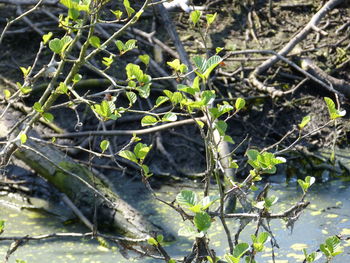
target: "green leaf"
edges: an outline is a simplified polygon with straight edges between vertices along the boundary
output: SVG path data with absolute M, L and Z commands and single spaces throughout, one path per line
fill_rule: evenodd
M 213 13 L 215 14 L 206 14 L 206 19 L 208 27 L 209 26 L 216 20 L 217 14 L 218 13 Z
M 146 99 L 147 98 L 149 97 L 150 93 L 151 83 L 148 83 L 142 86 L 137 88 L 138 92 L 139 92 L 139 96 Z
M 249 244 L 245 243 L 240 243 L 234 248 L 233 255 L 236 258 L 240 258 L 244 255 L 243 254 L 247 252 L 249 248 Z
M 312 116 L 308 115 L 304 117 L 303 118 L 300 124 L 298 124 L 298 128 L 301 130 L 311 121 L 311 117 Z
M 24 94 L 29 94 L 32 90 L 32 88 L 27 86 L 24 86 L 20 88 L 21 93 Z
M 249 247 L 250 246 L 246 243 L 240 243 L 234 248 L 233 255 L 229 254 L 225 254 L 224 257 L 225 260 L 229 263 L 239 263 L 242 256 L 248 251 Z
M 309 187 L 315 183 L 315 177 L 308 176 L 305 178 L 305 182 L 308 183 Z
M 182 190 L 176 197 L 177 202 L 181 205 L 191 207 L 197 204 L 197 194 L 190 190 Z
M 177 261 L 175 259 L 171 259 L 166 263 L 176 263 Z
M 326 101 L 327 106 L 330 116 L 331 119 L 333 120 L 346 115 L 346 111 L 345 110 L 341 111 L 337 110 L 335 104 L 332 99 L 328 98 L 329 97 L 324 97 L 325 103 Z
M 138 56 L 141 61 L 147 66 L 149 65 L 150 59 L 149 55 L 145 54 L 141 55 Z
M 108 140 L 103 140 L 102 142 L 101 140 L 100 147 L 102 151 L 103 154 L 109 147 L 109 143 L 110 144 Z
M 220 47 L 216 47 L 215 52 L 216 50 L 216 54 L 220 53 L 223 49 L 224 51 L 224 48 Z
M 177 120 L 177 115 L 174 113 L 170 112 L 168 113 L 167 113 L 162 117 L 162 121 L 165 122 L 172 122 Z
M 136 157 L 134 153 L 128 150 L 124 150 L 120 152 L 119 153 L 118 155 L 124 158 L 133 162 L 138 163 L 138 159 Z
M 158 123 L 158 121 L 155 117 L 148 115 L 146 116 L 144 116 L 141 120 L 141 124 L 143 127 L 146 126 L 154 125 Z
M 4 231 L 5 225 L 5 221 L 4 220 L 0 220 L 0 234 Z
M 244 107 L 246 103 L 244 99 L 242 98 L 238 98 L 235 103 L 235 107 L 237 111 L 241 110 L 243 107 L 244 109 Z
M 215 55 L 211 57 L 205 62 L 204 67 L 205 68 L 204 72 L 203 76 L 204 74 L 205 79 L 208 79 L 211 73 L 219 64 L 222 60 L 221 56 Z
M 199 120 L 196 120 L 196 122 L 200 128 L 203 128 L 205 124 L 203 124 L 205 123 Z
M 247 151 L 246 154 L 248 156 L 249 160 L 256 160 L 257 158 L 260 154 L 257 150 L 251 149 Z
M 278 197 L 274 196 L 272 196 L 264 199 L 265 201 L 265 208 L 267 208 L 268 209 L 278 201 Z
M 219 133 L 221 135 L 219 136 L 224 136 L 228 126 L 226 122 L 221 120 L 220 120 L 215 123 L 215 127 Z
M 104 57 L 102 58 L 102 62 L 107 68 L 111 66 L 114 60 L 112 55 L 108 56 L 110 57 Z
M 126 66 L 126 71 L 128 79 L 129 80 L 135 79 L 136 78 L 139 82 L 143 80 L 143 78 L 144 74 L 139 65 L 134 64 L 130 63 Z
M 191 12 L 190 17 L 191 20 L 194 25 L 195 27 L 196 25 L 200 19 L 200 18 L 202 14 L 202 12 L 198 10 L 195 10 Z
M 230 163 L 229 168 L 234 169 L 238 169 L 239 167 L 237 163 L 236 162 L 236 161 L 231 160 Z
M 137 40 L 133 39 L 129 39 L 125 44 L 124 53 L 133 49 L 137 48 L 136 44 L 137 42 Z
M 198 230 L 201 231 L 205 232 L 210 228 L 211 224 L 211 217 L 205 212 L 196 213 L 196 214 L 194 218 L 194 223 Z
M 134 152 L 136 157 L 141 160 L 144 160 L 151 148 L 152 147 L 148 146 L 147 145 L 140 142 L 134 147 Z
M 119 10 L 114 10 L 116 11 L 110 10 L 115 16 L 117 20 L 120 20 L 122 16 L 123 12 Z
M 95 36 L 91 36 L 89 40 L 89 42 L 92 46 L 96 48 L 100 48 L 101 46 L 101 42 L 99 37 Z
M 269 237 L 269 233 L 265 232 L 261 232 L 258 236 L 256 242 L 260 243 L 264 243 L 263 244 L 267 241 Z
M 73 80 L 72 80 L 74 84 L 78 83 L 82 78 L 82 75 L 77 73 L 77 74 L 74 75 Z
M 137 97 L 136 93 L 132 92 L 126 92 L 126 95 L 129 101 L 129 106 L 131 106 L 136 102 L 137 98 Z
M 201 103 L 205 106 L 212 103 L 215 99 L 216 95 L 215 96 L 215 91 L 211 90 L 206 90 L 202 92 L 201 97 Z
M 205 62 L 206 62 L 205 58 L 204 58 L 200 56 L 195 56 L 193 59 L 193 61 L 195 65 L 198 69 L 200 73 L 204 73 L 205 69 L 206 70 L 205 66 L 206 66 Z
M 4 92 L 5 99 L 7 100 L 11 97 L 11 93 L 8 89 L 4 89 L 3 94 Z
M 42 115 L 45 120 L 46 121 L 50 123 L 51 122 L 54 120 L 54 116 L 50 113 L 46 112 L 44 113 L 42 114 L 44 115 Z
M 64 82 L 60 82 L 59 86 L 56 88 L 56 92 L 60 94 L 67 94 L 68 90 L 67 84 L 66 86 Z
M 178 71 L 179 71 L 180 66 L 181 64 L 179 59 L 175 59 L 172 61 L 167 62 L 167 66 L 168 64 L 173 70 Z
M 35 102 L 33 106 L 33 109 L 39 113 L 43 113 L 44 112 L 42 108 L 42 106 L 40 102 Z
M 25 79 L 28 75 L 31 69 L 31 66 L 27 67 L 29 68 L 21 67 L 20 68 L 23 74 L 23 76 Z
M 121 54 L 124 50 L 125 48 L 125 47 L 123 42 L 119 40 L 118 39 L 115 43 L 117 47 Z
M 232 143 L 230 144 L 235 144 L 235 143 L 231 136 L 227 135 L 224 135 L 224 138 L 223 138 L 225 142 Z
M 64 37 L 60 39 L 56 38 L 52 40 L 51 39 L 49 43 L 49 47 L 54 53 L 58 54 L 62 54 L 71 42 L 72 40 L 73 39 L 69 36 L 64 36 Z
M 48 33 L 43 35 L 42 40 L 43 38 L 43 43 L 46 44 L 47 44 L 47 43 L 51 38 L 53 35 L 53 33 L 51 32 Z
M 27 139 L 27 135 L 24 133 L 23 132 L 20 136 L 21 143 L 24 144 L 26 143 Z
M 178 84 L 177 87 L 178 90 L 192 95 L 195 95 L 196 91 L 196 90 L 192 88 L 187 86 L 188 85 Z
M 157 235 L 156 240 L 159 242 L 157 243 L 162 243 L 164 239 L 164 236 L 162 234 L 158 234 L 160 235 Z
M 60 39 L 56 38 L 52 40 L 49 43 L 49 47 L 54 53 L 59 54 L 60 54 L 62 49 L 62 45 Z
M 147 240 L 148 244 L 155 246 L 159 245 L 158 244 L 157 240 L 155 238 L 151 237 Z
M 159 96 L 156 101 L 156 105 L 157 107 L 169 100 L 169 98 L 164 96 Z
M 130 17 L 135 11 L 130 5 L 129 1 L 128 0 L 124 0 L 123 3 L 127 13 L 128 17 Z
M 68 11 L 68 17 L 74 21 L 77 21 L 78 17 L 79 19 L 80 14 L 79 10 L 74 8 L 69 8 Z

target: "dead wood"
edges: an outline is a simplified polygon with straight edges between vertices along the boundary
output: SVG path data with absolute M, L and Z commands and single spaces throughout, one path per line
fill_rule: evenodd
M 279 61 L 281 56 L 283 57 L 293 50 L 295 46 L 303 40 L 313 30 L 314 30 L 322 19 L 327 13 L 338 5 L 344 2 L 344 0 L 330 0 L 314 15 L 306 26 L 298 33 L 292 38 L 290 40 L 278 53 L 279 56 L 274 56 L 265 61 L 252 72 L 249 79 L 253 86 L 254 86 L 259 90 L 266 92 L 270 94 L 279 94 L 279 91 L 274 87 L 268 87 L 259 81 L 257 77 L 263 73 L 268 69 L 274 65 Z
M 72 202 L 81 212 L 85 216 L 93 223 L 95 205 L 97 208 L 97 218 L 98 226 L 106 226 L 114 228 L 120 234 L 130 237 L 148 239 L 150 231 L 158 232 L 161 230 L 143 218 L 139 212 L 120 198 L 117 193 L 113 192 L 103 181 L 87 168 L 82 165 L 77 163 L 71 158 L 57 149 L 46 144 L 42 144 L 37 141 L 31 140 L 29 136 L 39 137 L 37 133 L 34 131 L 29 134 L 27 142 L 22 145 L 17 145 L 18 149 L 14 153 L 15 157 L 23 161 L 41 176 L 63 193 L 67 195 Z M 9 108 L 7 113 L 0 121 L 0 137 L 6 137 L 16 122 L 21 119 L 21 113 Z

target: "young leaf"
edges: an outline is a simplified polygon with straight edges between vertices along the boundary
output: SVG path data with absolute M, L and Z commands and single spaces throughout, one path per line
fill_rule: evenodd
M 157 107 L 169 100 L 169 98 L 164 96 L 159 96 L 156 101 L 156 105 Z
M 62 49 L 62 44 L 60 40 L 61 39 L 56 38 L 52 40 L 50 40 L 49 45 L 49 47 L 54 53 L 59 54 L 61 53 Z
M 207 26 L 209 26 L 216 20 L 217 14 L 218 13 L 213 13 L 215 14 L 207 14 L 206 16 Z
M 25 79 L 28 75 L 31 69 L 31 66 L 27 67 L 29 68 L 21 67 L 20 68 L 23 74 L 23 76 Z
M 211 224 L 211 217 L 205 212 L 196 213 L 196 214 L 194 218 L 194 223 L 198 230 L 204 232 L 205 232 L 210 228 Z
M 221 120 L 220 120 L 215 123 L 215 127 L 219 133 L 221 135 L 219 136 L 224 136 L 228 126 L 226 122 Z
M 139 58 L 147 67 L 150 61 L 150 59 L 149 55 L 145 54 L 141 55 L 139 55 Z
M 335 104 L 332 99 L 328 98 L 329 97 L 324 97 L 325 103 L 326 101 L 327 106 L 330 116 L 331 119 L 333 120 L 346 115 L 346 111 L 345 110 L 341 111 L 337 110 Z
M 144 160 L 151 148 L 152 147 L 148 146 L 147 145 L 140 142 L 134 147 L 134 152 L 136 157 L 141 160 Z
M 311 117 L 312 116 L 308 115 L 304 117 L 303 118 L 300 124 L 298 124 L 298 128 L 301 130 L 311 121 Z
M 144 116 L 141 120 L 141 124 L 143 127 L 146 126 L 155 125 L 158 121 L 155 117 L 148 115 L 146 116 Z
M 7 100 L 11 97 L 11 93 L 8 89 L 4 89 L 3 94 L 4 92 L 5 99 Z
M 164 239 L 164 236 L 162 234 L 158 234 L 160 235 L 157 235 L 156 240 L 159 242 L 157 243 L 162 243 Z
M 46 44 L 47 44 L 47 43 L 51 38 L 53 35 L 53 33 L 51 32 L 48 33 L 43 35 L 42 40 L 43 38 L 43 43 Z
M 181 205 L 191 207 L 197 204 L 197 194 L 190 190 L 182 190 L 176 197 L 177 202 Z
M 130 17 L 135 11 L 130 5 L 129 1 L 128 0 L 124 0 L 123 3 L 127 13 L 128 17 Z
M 75 85 L 77 83 L 82 79 L 82 75 L 77 73 L 78 74 L 75 74 L 72 81 L 73 81 Z
M 198 22 L 202 14 L 202 12 L 198 10 L 195 10 L 191 12 L 190 16 L 192 23 L 193 21 L 193 23 L 195 27 Z
M 107 140 L 103 140 L 102 142 L 101 140 L 100 147 L 102 151 L 103 154 L 108 148 L 109 146 L 109 141 Z
M 67 84 L 66 86 L 64 83 L 65 82 L 60 82 L 59 86 L 56 88 L 56 92 L 60 94 L 67 94 L 68 90 Z
M 103 57 L 102 59 L 102 63 L 108 68 L 111 66 L 114 60 L 112 55 L 108 56 L 110 57 Z
M 204 69 L 204 73 L 203 75 L 205 79 L 208 79 L 212 71 L 222 62 L 222 58 L 220 56 L 216 55 L 215 55 L 211 57 L 205 62 Z
M 129 106 L 131 106 L 136 102 L 137 98 L 137 97 L 136 93 L 132 92 L 126 92 L 126 95 L 129 101 Z
M 43 113 L 43 110 L 40 102 L 35 102 L 33 106 L 33 109 L 38 112 L 41 113 Z
M 133 162 L 138 163 L 138 161 L 134 153 L 128 150 L 124 150 L 120 152 L 119 153 L 118 155 L 124 158 Z
M 96 48 L 100 48 L 101 46 L 101 42 L 99 37 L 95 36 L 91 36 L 89 40 L 89 42 L 92 46 Z
M 20 136 L 21 143 L 24 144 L 26 143 L 27 139 L 27 135 L 24 133 L 23 132 Z
M 42 114 L 44 115 L 42 115 L 45 120 L 46 121 L 50 123 L 51 122 L 54 120 L 54 116 L 50 113 L 46 112 L 44 113 Z
M 172 122 L 177 120 L 177 115 L 174 113 L 170 112 L 168 113 L 167 113 L 162 117 L 162 121 L 165 122 Z
M 115 16 L 117 20 L 120 20 L 122 16 L 123 12 L 119 10 L 114 10 L 116 11 L 110 10 Z
M 147 240 L 148 244 L 155 246 L 159 245 L 158 244 L 158 243 L 155 238 L 151 237 Z
M 243 98 L 238 98 L 235 103 L 235 107 L 237 111 L 242 110 L 240 109 L 244 108 L 246 102 L 245 101 Z

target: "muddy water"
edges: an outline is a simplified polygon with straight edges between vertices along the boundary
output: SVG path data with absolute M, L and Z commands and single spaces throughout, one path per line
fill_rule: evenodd
M 330 181 L 321 185 L 314 186 L 308 199 L 311 203 L 310 207 L 303 213 L 300 219 L 295 225 L 292 232 L 285 227 L 285 222 L 277 220 L 271 222 L 271 227 L 276 235 L 280 249 L 275 249 L 276 263 L 282 263 L 303 262 L 302 249 L 306 247 L 308 251 L 313 251 L 329 236 L 341 233 L 345 235 L 350 235 L 350 182 Z M 86 239 L 58 239 L 47 241 L 35 241 L 28 243 L 22 247 L 11 257 L 10 262 L 20 259 L 25 260 L 29 263 L 44 262 L 56 263 L 71 262 L 102 262 L 106 263 L 113 262 L 145 262 L 149 263 L 158 261 L 153 259 L 141 258 L 132 260 L 123 258 L 115 246 L 109 249 L 99 246 L 97 242 Z M 85 228 L 78 224 L 63 225 L 62 219 L 48 214 L 44 214 L 26 210 L 18 211 L 1 207 L 0 217 L 6 221 L 6 229 L 2 236 L 15 236 L 47 234 L 57 232 L 86 232 Z M 177 237 L 177 229 L 184 224 L 179 216 L 170 209 L 155 202 L 148 196 L 142 196 L 142 202 L 138 193 L 141 189 L 135 188 L 134 192 L 129 199 L 136 201 L 135 206 L 141 210 L 146 211 L 146 216 L 151 220 L 160 224 L 171 232 Z M 292 182 L 287 185 L 283 183 L 275 184 L 270 193 L 279 197 L 279 208 L 285 209 L 302 195 L 296 183 Z M 212 248 L 216 250 L 219 256 L 224 254 L 227 250 L 228 245 L 220 224 L 217 220 L 212 226 L 209 236 L 211 240 Z M 186 254 L 191 248 L 191 241 L 184 238 L 178 237 L 177 241 L 167 247 L 172 257 L 179 258 Z M 174 199 L 180 188 L 165 186 L 159 190 L 159 195 L 168 200 Z M 344 244 L 344 253 L 336 258 L 335 263 L 347 262 L 350 257 L 350 242 Z M 241 240 L 249 242 L 249 236 L 255 231 L 253 222 L 244 230 Z M 268 247 L 256 262 L 271 262 L 271 248 Z M 0 245 L 0 260 L 2 260 L 10 243 L 2 241 Z M 230 222 L 229 226 L 233 234 L 238 225 L 237 222 Z

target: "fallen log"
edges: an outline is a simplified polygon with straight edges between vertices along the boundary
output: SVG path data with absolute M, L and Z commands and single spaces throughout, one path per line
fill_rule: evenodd
M 162 232 L 159 228 L 147 221 L 137 210 L 127 203 L 97 176 L 84 166 L 76 162 L 71 158 L 59 150 L 47 144 L 42 143 L 30 139 L 31 136 L 38 137 L 37 131 L 31 131 L 25 144 L 19 146 L 13 156 L 23 161 L 36 172 L 68 197 L 79 210 L 93 223 L 95 207 L 97 208 L 97 220 L 98 226 L 107 226 L 114 229 L 118 233 L 125 236 L 145 240 L 150 236 L 149 233 Z M 9 108 L 4 116 L 0 121 L 0 137 L 5 138 L 9 135 L 8 133 L 23 116 L 19 111 Z

